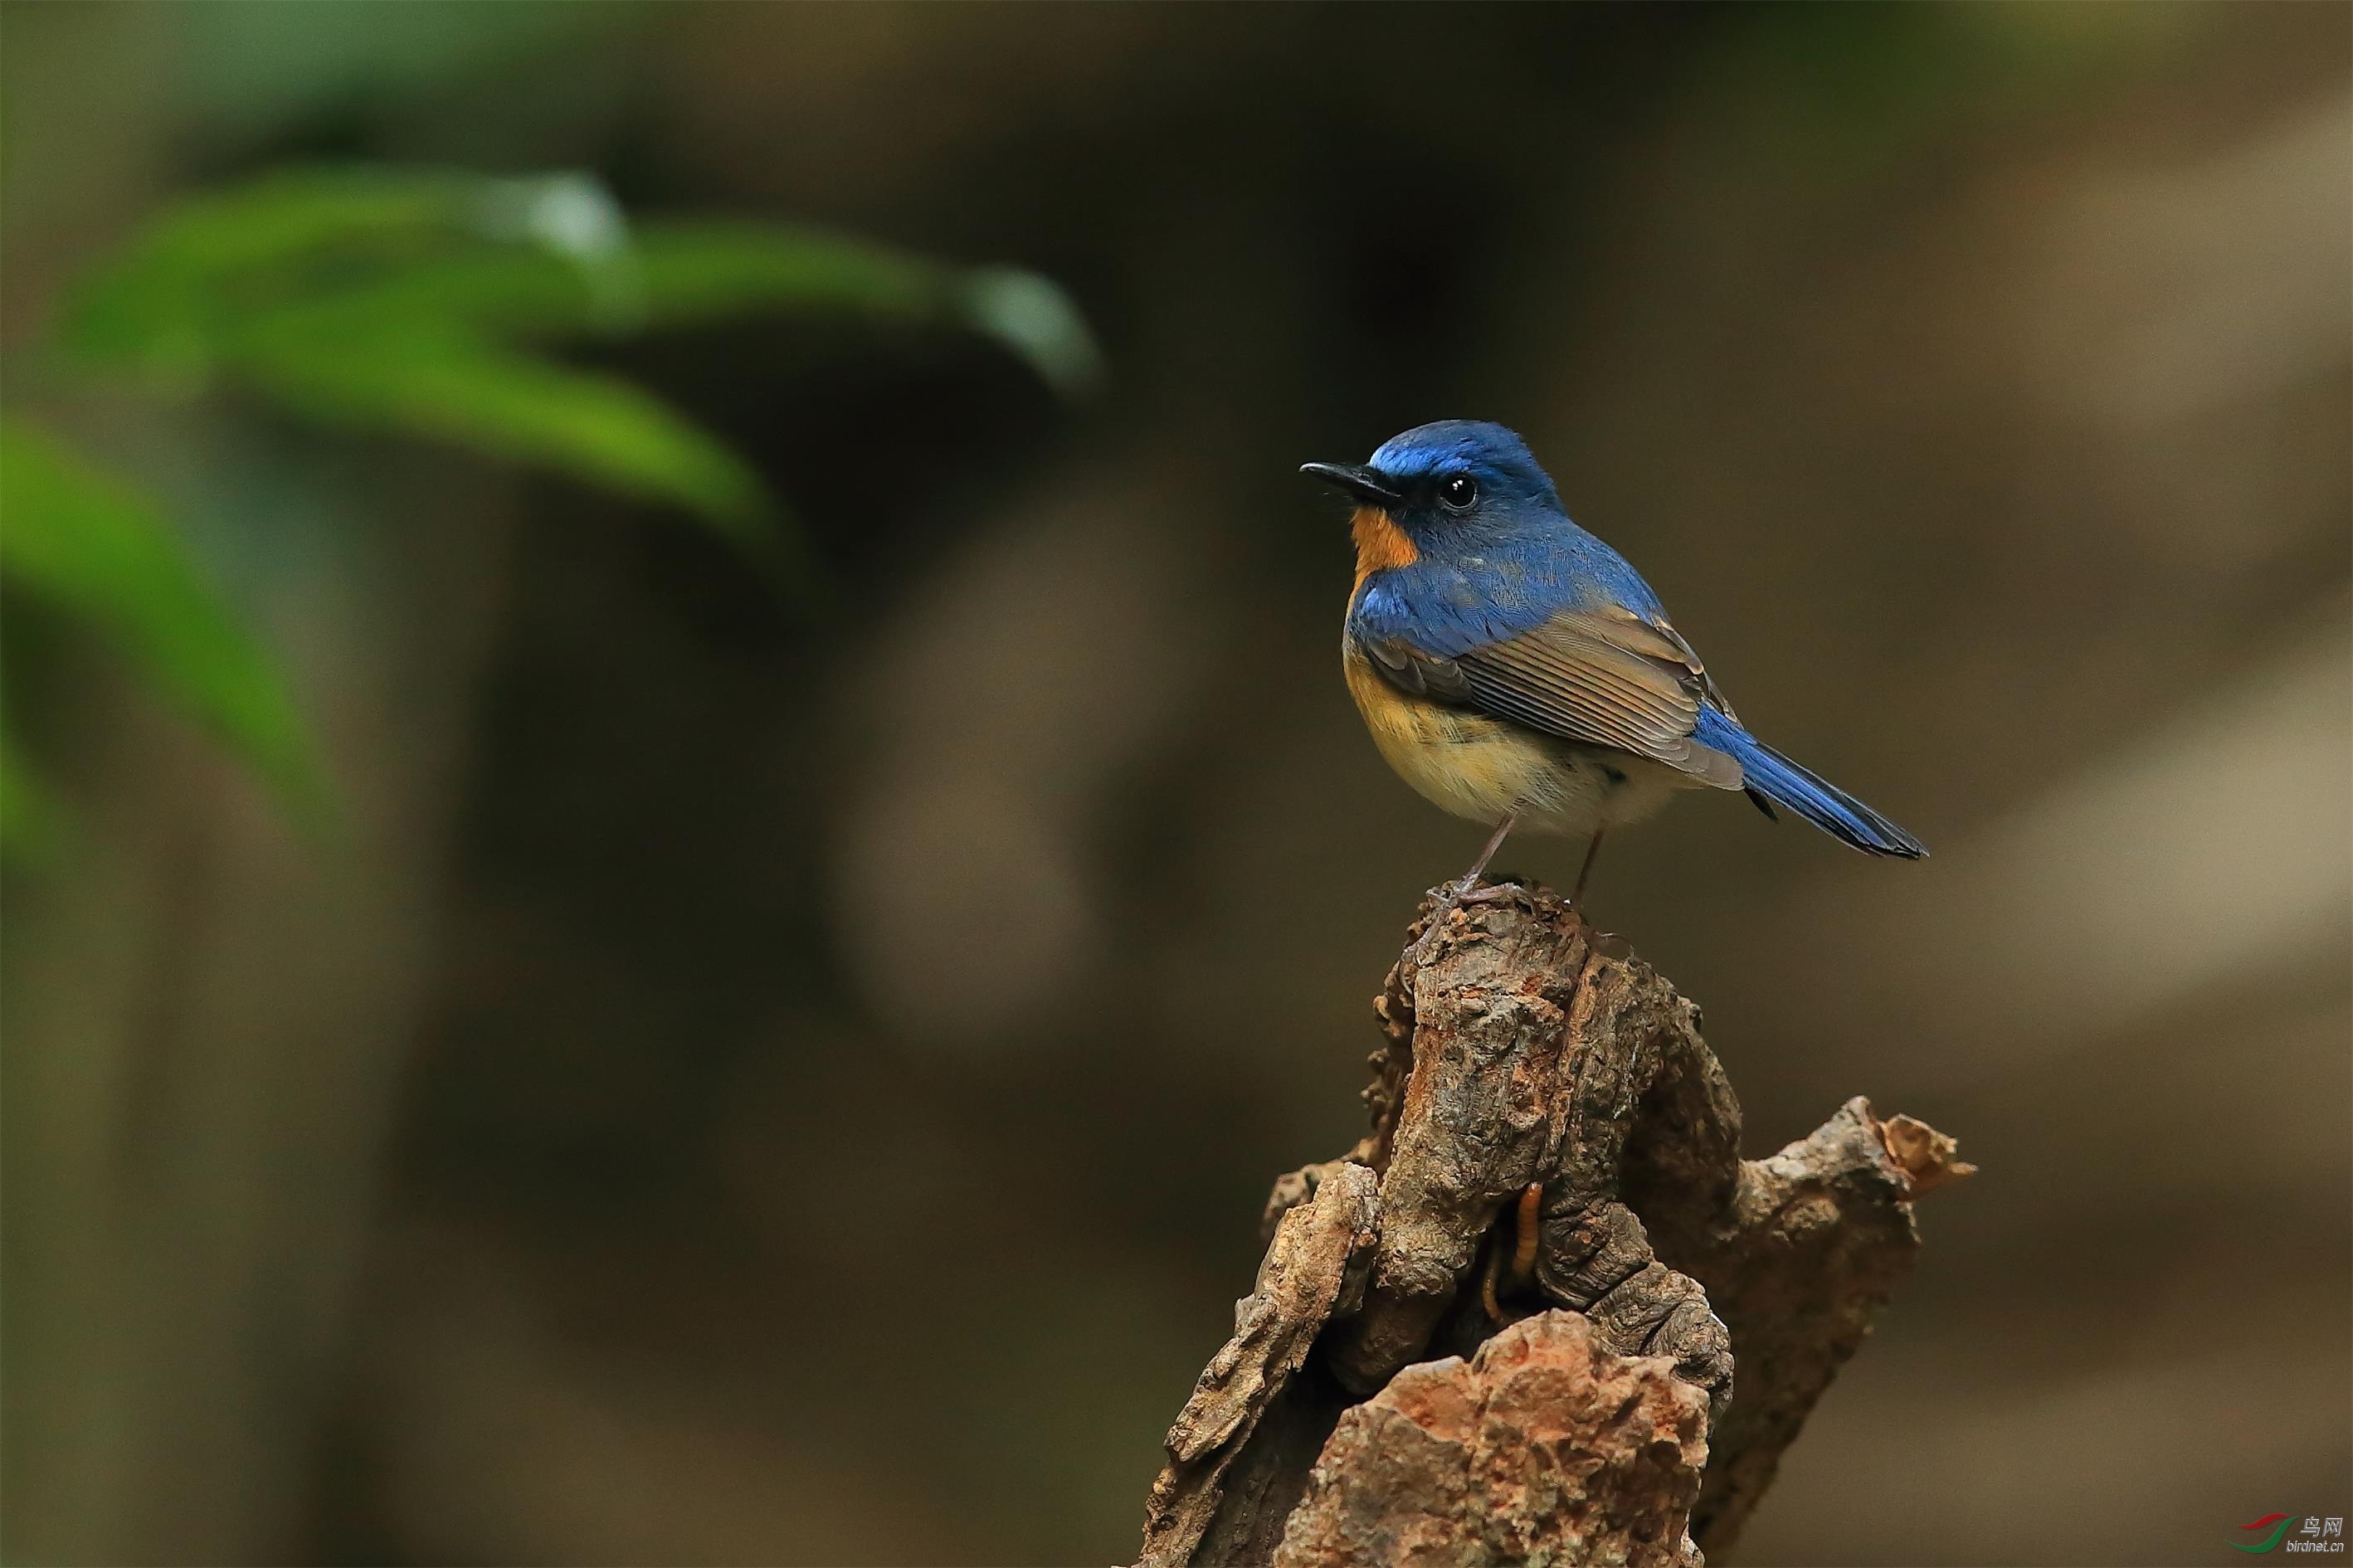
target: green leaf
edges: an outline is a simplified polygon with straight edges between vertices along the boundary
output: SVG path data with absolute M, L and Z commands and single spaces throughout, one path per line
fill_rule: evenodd
M 604 186 L 580 172 L 511 180 L 454 171 L 354 167 L 284 172 L 177 204 L 75 292 L 63 339 L 79 355 L 194 386 L 217 372 L 248 331 L 281 330 L 286 313 L 539 339 L 622 333 L 768 311 L 845 311 L 882 321 L 977 331 L 1014 353 L 1060 392 L 1085 392 L 1100 375 L 1101 356 L 1081 314 L 1056 284 L 1020 268 L 957 269 L 901 250 L 808 226 L 771 224 L 658 220 L 633 231 Z
M 345 168 L 284 173 L 177 205 L 77 293 L 63 337 L 84 363 L 133 371 L 162 390 L 192 391 L 225 380 L 254 388 L 300 416 L 429 437 L 686 508 L 776 569 L 799 559 L 755 473 L 723 447 L 652 396 L 621 381 L 541 358 L 528 345 L 778 312 L 845 314 L 879 324 L 978 331 L 1009 350 L 1060 393 L 1082 394 L 1100 380 L 1101 356 L 1076 307 L 1048 279 L 1014 268 L 959 269 L 883 246 L 805 227 L 739 223 L 655 222 L 633 233 L 606 188 L 584 174 L 508 180 L 450 171 Z
M 994 338 L 1025 361 L 1048 384 L 1067 396 L 1083 396 L 1097 390 L 1106 376 L 1103 356 L 1077 306 L 1060 287 L 1040 275 L 1016 268 L 982 268 L 965 277 L 959 293 L 960 310 L 967 324 Z
M 673 220 L 641 225 L 635 250 L 641 321 L 648 328 L 686 325 L 763 313 L 848 313 L 894 324 L 955 325 L 953 269 L 888 247 L 797 226 Z
M 758 478 L 725 447 L 637 386 L 614 378 L 532 359 L 446 330 L 311 331 L 312 322 L 296 321 L 248 337 L 240 346 L 240 360 L 250 380 L 294 411 L 322 419 L 443 439 L 495 457 L 538 463 L 616 489 L 684 506 L 754 551 L 773 552 L 769 506 Z
M 323 789 L 311 740 L 277 664 L 217 599 L 148 500 L 77 456 L 47 434 L 13 421 L 0 424 L 0 574 L 95 625 L 132 658 L 152 684 L 218 737 L 302 812 L 323 805 Z
M 671 222 L 643 225 L 635 251 L 644 323 L 657 327 L 768 311 L 849 310 L 875 320 L 977 331 L 1015 354 L 1057 391 L 1068 395 L 1088 393 L 1101 380 L 1102 356 L 1082 315 L 1061 288 L 1037 273 L 1012 268 L 955 268 L 881 246 L 807 228 L 779 225 Z
M 0 857 L 14 862 L 38 864 L 48 859 L 64 832 L 66 810 L 27 766 L 4 722 L 0 721 Z
M 844 236 L 783 225 L 659 221 L 633 232 L 605 186 L 583 173 L 512 180 L 445 169 L 344 168 L 287 171 L 177 203 L 73 292 L 59 338 L 82 365 L 138 375 L 153 389 L 187 394 L 224 381 L 250 386 L 299 416 L 425 437 L 687 508 L 801 588 L 812 576 L 754 471 L 722 444 L 629 383 L 538 357 L 529 345 L 778 312 L 845 314 L 881 324 L 977 331 L 1008 350 L 1063 395 L 1085 393 L 1101 379 L 1102 354 L 1070 298 L 1041 276 L 1014 268 L 964 269 Z M 149 501 L 35 429 L 0 425 L 0 573 L 97 624 L 131 655 L 153 682 L 299 805 L 323 799 L 313 749 L 280 672 L 207 588 Z M 0 734 L 0 842 L 21 843 L 55 812 Z
M 169 207 L 115 259 L 100 268 L 73 291 L 62 335 L 69 347 L 90 358 L 176 375 L 200 374 L 208 367 L 214 336 L 225 326 L 316 285 L 304 276 L 357 258 L 385 259 L 425 254 L 461 232 L 484 196 L 480 176 L 381 169 L 331 169 L 276 173 L 224 191 L 186 197 Z
M 399 320 L 459 326 L 484 336 L 540 339 L 621 334 L 765 311 L 849 311 L 884 321 L 957 324 L 954 275 L 944 268 L 859 242 L 785 226 L 656 224 L 641 228 L 624 248 L 588 257 L 506 246 L 420 258 L 285 304 L 274 316 L 315 310 L 343 319 Z

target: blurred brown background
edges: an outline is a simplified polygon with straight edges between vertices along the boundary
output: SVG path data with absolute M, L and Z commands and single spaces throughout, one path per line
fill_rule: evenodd
M 1109 386 L 1074 411 L 986 349 L 761 324 L 652 337 L 607 357 L 725 434 L 792 505 L 844 591 L 831 615 L 792 609 L 710 534 L 562 481 L 398 440 L 329 438 L 232 400 L 117 421 L 111 449 L 171 485 L 203 556 L 292 663 L 353 826 L 343 850 L 307 847 L 245 774 L 90 651 L 58 655 L 27 719 L 83 829 L 62 865 L 9 875 L 5 931 L 5 1552 L 12 1562 L 1108 1563 L 1131 1553 L 1162 1433 L 1249 1282 L 1267 1179 L 1354 1138 L 1371 996 L 1421 889 L 1467 864 L 1480 834 L 1419 802 L 1378 763 L 1337 679 L 1344 531 L 1293 471 L 1435 416 L 1497 417 L 1526 432 L 1576 514 L 1642 567 L 1758 731 L 1922 834 L 1934 860 L 1878 864 L 1723 799 L 1685 803 L 1602 860 L 1597 911 L 1701 1003 L 1763 1152 L 1860 1091 L 1958 1135 L 1984 1174 L 1924 1207 L 1925 1261 L 1817 1415 L 1740 1550 L 1751 1563 L 2209 1563 L 2261 1513 L 2353 1514 L 2348 433 L 2353 427 L 2353 29 L 2329 4 L 1602 8 L 419 4 L 8 5 L 5 21 L 5 342 L 34 337 L 64 280 L 169 195 L 283 161 L 333 157 L 599 174 L 629 208 L 811 218 L 954 258 L 1031 265 L 1069 287 L 1104 339 Z M 1576 847 L 1525 841 L 1506 866 L 1566 880 Z

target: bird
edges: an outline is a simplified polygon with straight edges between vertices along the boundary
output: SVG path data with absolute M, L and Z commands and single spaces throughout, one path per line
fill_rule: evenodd
M 1308 462 L 1299 470 L 1349 497 L 1356 566 L 1341 646 L 1345 683 L 1383 759 L 1416 791 L 1446 811 L 1493 828 L 1482 853 L 1449 893 L 1467 902 L 1496 894 L 1479 879 L 1515 828 L 1588 840 L 1570 903 L 1580 909 L 1603 835 L 1647 817 L 1685 789 L 1740 791 L 1770 819 L 1782 807 L 1849 847 L 1874 856 L 1916 860 L 1928 851 L 1912 833 L 1750 733 L 1644 578 L 1614 549 L 1571 521 L 1554 483 L 1518 433 L 1492 421 L 1444 420 L 1407 430 L 1380 446 L 1366 464 Z

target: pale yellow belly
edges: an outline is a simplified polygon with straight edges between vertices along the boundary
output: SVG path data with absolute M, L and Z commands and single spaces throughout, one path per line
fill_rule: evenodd
M 1646 817 L 1691 780 L 1675 770 L 1626 753 L 1583 746 L 1408 696 L 1385 680 L 1353 646 L 1344 646 L 1344 668 L 1349 689 L 1382 757 L 1416 792 L 1450 813 L 1493 826 L 1515 813 L 1524 830 L 1580 837 Z

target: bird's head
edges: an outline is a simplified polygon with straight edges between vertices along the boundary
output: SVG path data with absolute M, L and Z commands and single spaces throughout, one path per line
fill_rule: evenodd
M 1552 481 L 1516 433 L 1493 422 L 1456 420 L 1423 425 L 1390 438 L 1363 465 L 1308 463 L 1300 471 L 1344 491 L 1357 503 L 1355 527 L 1362 567 L 1410 565 L 1414 561 L 1507 538 L 1530 524 L 1556 521 L 1564 514 Z

